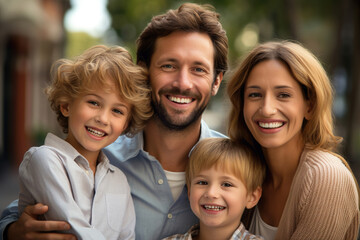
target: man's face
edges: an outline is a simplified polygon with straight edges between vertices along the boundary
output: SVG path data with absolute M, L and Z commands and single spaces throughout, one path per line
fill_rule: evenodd
M 171 34 L 157 39 L 149 70 L 151 86 L 153 91 L 152 100 L 154 107 L 155 113 L 166 127 L 173 130 L 181 130 L 192 124 L 201 120 L 201 116 L 207 105 L 212 95 L 216 94 L 222 79 L 222 74 L 219 74 L 214 81 L 214 48 L 210 38 L 207 34 L 195 32 L 175 32 Z

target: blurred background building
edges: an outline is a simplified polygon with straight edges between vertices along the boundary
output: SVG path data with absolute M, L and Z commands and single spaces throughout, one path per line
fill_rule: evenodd
M 24 153 L 30 146 L 41 145 L 47 132 L 61 134 L 54 115 L 50 109 L 43 91 L 49 80 L 50 65 L 57 59 L 64 57 L 73 57 L 92 45 L 100 43 L 110 45 L 116 44 L 124 46 L 135 56 L 135 40 L 153 16 L 164 12 L 170 8 L 175 8 L 185 1 L 173 0 L 140 0 L 134 1 L 106 0 L 0 0 L 0 211 L 13 199 L 17 198 L 18 185 L 16 172 Z M 313 52 L 323 64 L 331 79 L 336 93 L 334 104 L 334 115 L 336 119 L 336 133 L 344 138 L 340 151 L 350 163 L 356 176 L 360 180 L 360 10 L 360 0 L 301 0 L 218 0 L 198 1 L 193 2 L 212 4 L 221 15 L 221 21 L 228 34 L 230 51 L 230 70 L 225 76 L 225 81 L 219 93 L 211 102 L 204 115 L 204 120 L 212 127 L 226 134 L 229 104 L 224 92 L 227 79 L 244 54 L 260 42 L 279 39 L 290 39 L 298 41 Z
M 12 190 L 17 188 L 16 176 L 10 175 L 19 165 L 26 150 L 31 146 L 42 144 L 44 132 L 49 130 L 58 131 L 55 115 L 51 111 L 43 90 L 49 80 L 49 70 L 53 61 L 64 56 L 66 37 L 64 26 L 64 14 L 70 7 L 70 0 L 14 0 L 10 1 L 0 0 L 0 7 L 0 122 L 0 161 L 1 187 L 1 199 L 12 197 Z

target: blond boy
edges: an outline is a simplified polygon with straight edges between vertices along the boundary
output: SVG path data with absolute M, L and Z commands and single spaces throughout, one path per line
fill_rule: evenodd
M 255 206 L 260 198 L 262 190 L 261 186 L 265 175 L 265 168 L 263 163 L 249 147 L 245 145 L 238 145 L 226 138 L 207 138 L 199 142 L 191 153 L 189 163 L 186 170 L 186 183 L 188 187 L 188 194 L 192 211 L 199 218 L 200 223 L 194 226 L 184 235 L 175 235 L 165 239 L 215 239 L 219 240 L 236 239 L 263 239 L 262 237 L 256 236 L 249 233 L 241 222 L 242 215 L 245 208 L 251 208 Z

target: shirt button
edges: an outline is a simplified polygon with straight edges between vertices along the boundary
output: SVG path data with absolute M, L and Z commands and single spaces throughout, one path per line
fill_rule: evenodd
M 158 184 L 162 185 L 164 181 L 162 180 L 164 179 L 159 179 L 158 182 Z
M 174 216 L 170 213 L 168 215 L 169 220 L 170 219 Z

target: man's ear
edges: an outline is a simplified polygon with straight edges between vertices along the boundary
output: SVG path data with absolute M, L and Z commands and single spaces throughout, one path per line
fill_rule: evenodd
M 60 110 L 62 114 L 64 117 L 68 117 L 69 115 L 69 104 L 67 103 L 61 103 L 60 106 Z
M 137 65 L 146 69 L 148 69 L 148 68 L 145 62 L 144 61 L 141 61 L 137 62 Z
M 219 89 L 221 83 L 223 79 L 223 72 L 220 72 L 216 77 L 213 83 L 212 88 L 212 92 L 211 90 L 212 96 L 215 96 L 217 93 Z
M 255 206 L 258 202 L 262 194 L 262 189 L 260 186 L 256 188 L 253 192 L 249 193 L 247 197 L 247 201 L 246 208 L 249 209 Z

